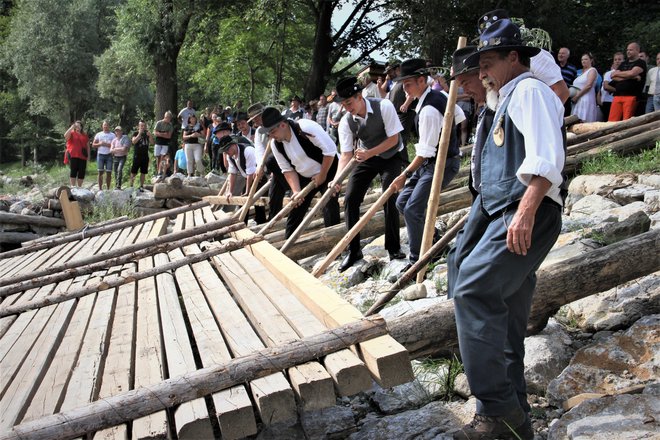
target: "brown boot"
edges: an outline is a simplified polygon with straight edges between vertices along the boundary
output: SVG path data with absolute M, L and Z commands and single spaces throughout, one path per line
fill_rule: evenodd
M 492 440 L 501 439 L 524 440 L 533 440 L 534 433 L 529 419 L 522 409 L 516 408 L 515 410 L 506 415 L 498 417 L 492 417 L 476 414 L 472 422 L 453 434 L 454 440 Z

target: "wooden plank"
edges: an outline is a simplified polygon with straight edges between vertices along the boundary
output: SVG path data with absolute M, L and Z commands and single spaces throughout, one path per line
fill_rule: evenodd
M 63 216 L 65 220 L 67 230 L 72 231 L 81 229 L 84 225 L 78 201 L 69 201 L 68 191 L 61 191 L 59 195 L 59 199 L 62 209 Z
M 246 355 L 263 348 L 263 344 L 252 328 L 240 309 L 234 302 L 209 262 L 201 262 L 193 265 L 193 271 L 216 320 L 219 324 L 225 340 L 228 344 L 234 357 Z M 293 391 L 282 373 L 277 373 L 250 382 L 250 390 L 262 420 L 267 425 L 296 418 L 297 414 Z M 186 255 L 200 252 L 198 245 L 183 250 Z
M 213 258 L 214 264 L 230 288 L 234 298 L 239 304 L 266 346 L 274 347 L 284 344 L 299 337 L 279 311 L 273 305 L 245 271 L 230 255 L 225 254 Z M 289 377 L 303 409 L 307 411 L 320 409 L 333 406 L 336 400 L 332 378 L 318 362 L 310 362 L 288 369 Z
M 217 364 L 223 364 L 231 360 L 231 356 L 219 328 L 207 303 L 203 293 L 190 267 L 184 266 L 175 270 L 176 279 L 182 293 L 182 298 L 198 352 L 203 366 L 207 367 Z M 223 439 L 237 439 L 257 434 L 257 427 L 249 395 L 245 387 L 241 385 L 213 394 L 212 396 Z M 182 250 L 177 250 L 170 252 L 170 258 L 177 259 L 184 257 Z
M 8 388 L 4 391 L 0 404 L 0 431 L 8 430 L 19 421 L 26 405 L 31 399 L 46 371 L 63 336 L 75 306 L 75 301 L 69 301 L 51 307 L 53 312 L 48 323 L 47 331 L 42 332 L 39 338 L 30 350 L 28 355 Z
M 250 253 L 246 250 L 240 250 L 231 253 L 232 257 L 241 265 L 272 303 L 281 313 L 300 337 L 306 337 L 323 332 L 327 329 L 315 316 L 311 314 L 297 298 L 270 272 Z M 349 396 L 372 388 L 372 380 L 365 365 L 352 351 L 346 349 L 329 355 L 324 358 L 323 363 L 327 371 L 333 378 L 337 392 L 343 396 Z
M 282 254 L 268 242 L 261 242 L 247 247 L 250 251 L 265 266 L 325 325 L 331 329 L 359 319 L 363 316 L 358 310 L 317 279 L 313 277 L 294 262 Z M 413 380 L 412 368 L 406 349 L 390 336 L 383 336 L 360 344 L 360 353 L 367 367 L 381 387 L 387 388 L 409 382 Z M 238 238 L 248 238 L 254 234 L 250 231 L 244 229 L 233 234 Z
M 166 356 L 168 373 L 170 377 L 179 376 L 197 369 L 179 301 L 176 285 L 171 273 L 163 273 L 156 276 L 162 331 L 162 339 Z M 204 398 L 200 398 L 180 405 L 174 410 L 174 418 L 176 426 L 177 438 L 182 439 L 187 438 L 191 439 L 208 438 L 213 437 L 213 431 L 209 419 L 209 415 Z M 167 264 L 170 259 L 163 253 L 154 255 L 154 263 L 158 265 Z

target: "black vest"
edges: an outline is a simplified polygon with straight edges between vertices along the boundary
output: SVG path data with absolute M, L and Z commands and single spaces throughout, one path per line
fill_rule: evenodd
M 309 140 L 308 135 L 300 128 L 299 124 L 291 120 L 286 120 L 292 131 L 293 136 L 295 136 L 302 148 L 305 154 L 311 159 L 322 165 L 323 160 L 323 155 L 321 149 Z M 290 163 L 292 163 L 285 150 L 282 142 L 274 141 L 273 143 L 280 154 Z
M 238 168 L 247 175 L 246 166 L 245 149 L 248 145 L 240 143 L 237 143 L 239 159 L 239 164 L 237 164 L 236 160 L 231 156 L 227 156 L 229 161 L 231 161 L 236 168 Z
M 385 128 L 380 106 L 381 99 L 375 98 L 365 98 L 370 104 L 372 112 L 368 117 L 365 124 L 359 124 L 349 113 L 345 116 L 353 135 L 359 139 L 361 148 L 370 149 L 375 147 L 384 141 L 388 138 Z M 402 145 L 402 140 L 400 135 L 397 144 L 385 152 L 379 154 L 378 156 L 384 159 L 389 159 L 395 156 L 398 152 Z
M 446 114 L 447 99 L 443 93 L 431 89 L 425 98 L 421 108 L 425 106 L 430 105 L 437 109 L 443 116 Z M 460 155 L 460 151 L 456 129 L 455 125 L 452 120 L 451 128 L 452 126 L 447 155 L 448 158 L 452 158 Z M 418 133 L 419 131 L 419 115 L 416 115 L 415 119 L 415 123 Z

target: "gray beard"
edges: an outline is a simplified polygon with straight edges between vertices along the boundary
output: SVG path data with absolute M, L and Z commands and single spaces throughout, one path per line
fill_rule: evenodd
M 497 109 L 498 100 L 499 96 L 497 92 L 492 89 L 488 88 L 486 94 L 486 104 L 488 108 L 494 111 Z

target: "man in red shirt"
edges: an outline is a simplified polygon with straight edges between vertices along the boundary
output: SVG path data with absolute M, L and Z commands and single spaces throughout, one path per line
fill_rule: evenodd
M 66 149 L 64 163 L 69 163 L 70 167 L 70 186 L 76 186 L 81 187 L 86 173 L 86 162 L 90 155 L 89 140 L 88 136 L 82 132 L 82 123 L 77 121 L 71 125 L 64 135 L 66 142 Z

